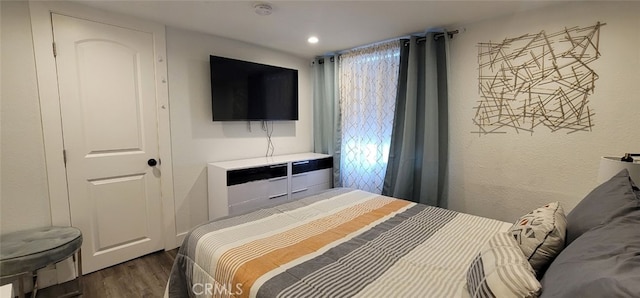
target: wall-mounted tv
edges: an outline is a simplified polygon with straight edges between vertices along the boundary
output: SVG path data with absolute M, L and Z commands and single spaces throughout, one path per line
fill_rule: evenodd
M 213 121 L 297 120 L 298 120 L 298 70 L 210 55 L 211 86 Z

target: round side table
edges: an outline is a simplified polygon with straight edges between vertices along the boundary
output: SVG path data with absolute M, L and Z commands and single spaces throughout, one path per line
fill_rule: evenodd
M 49 265 L 57 263 L 72 256 L 78 268 L 78 277 L 76 278 L 78 285 L 78 291 L 65 295 L 65 297 L 72 296 L 77 296 L 82 294 L 82 285 L 81 281 L 82 275 L 81 245 L 83 240 L 81 231 L 73 227 L 61 227 L 53 226 L 13 232 L 8 234 L 0 235 L 0 284 L 4 284 L 19 279 L 19 297 L 24 298 L 24 277 L 35 276 L 36 271 Z M 37 280 L 36 279 L 31 297 L 36 297 L 37 287 Z

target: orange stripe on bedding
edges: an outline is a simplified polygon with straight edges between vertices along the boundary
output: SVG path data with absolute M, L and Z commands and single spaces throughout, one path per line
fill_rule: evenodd
M 280 266 L 303 256 L 314 252 L 329 244 L 346 236 L 412 203 L 401 200 L 393 200 L 380 207 L 361 214 L 328 230 L 324 231 L 288 246 L 276 249 L 265 254 L 252 259 L 242 264 L 233 264 L 233 254 L 251 251 L 255 252 L 256 248 L 260 246 L 255 242 L 275 241 L 275 238 L 290 237 L 304 238 L 305 230 L 310 229 L 315 229 L 319 226 L 326 226 L 329 222 L 338 220 L 347 213 L 353 214 L 355 209 L 364 208 L 357 205 L 332 215 L 317 220 L 273 236 L 251 242 L 225 252 L 221 257 L 218 264 L 227 263 L 225 267 L 235 273 L 232 279 L 232 285 L 242 284 L 242 297 L 248 297 L 251 287 L 260 276 Z M 224 280 L 228 280 L 230 276 L 215 275 L 223 280 L 215 279 L 220 282 Z M 366 202 L 358 205 L 365 205 L 372 202 Z M 237 266 L 237 270 L 231 269 Z M 215 273 L 223 273 L 219 271 Z
M 377 196 L 362 202 L 333 213 L 325 213 L 324 217 L 319 218 L 308 223 L 285 230 L 281 232 L 270 235 L 265 235 L 255 234 L 263 237 L 229 249 L 223 253 L 216 261 L 216 268 L 214 274 L 215 281 L 227 283 L 231 281 L 237 270 L 242 264 L 248 261 L 259 257 L 274 250 L 289 246 L 308 238 L 334 228 L 359 216 L 374 209 L 380 208 L 394 199 L 387 197 Z

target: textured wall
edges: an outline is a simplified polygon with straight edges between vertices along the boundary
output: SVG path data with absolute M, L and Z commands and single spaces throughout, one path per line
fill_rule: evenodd
M 273 141 L 276 155 L 301 152 L 308 152 L 312 150 L 311 76 L 309 62 L 301 58 L 249 44 L 219 37 L 172 28 L 167 28 L 167 42 L 173 166 L 177 233 L 183 233 L 208 219 L 207 206 L 207 179 L 206 166 L 208 162 L 265 156 L 267 148 L 266 134 L 261 128 L 260 122 L 251 122 L 251 131 L 246 122 L 212 122 L 209 62 L 209 55 L 221 56 L 296 69 L 299 73 L 299 121 L 274 122 Z
M 0 1 L 1 53 L 0 62 L 1 100 L 0 133 L 1 147 L 0 162 L 1 166 L 0 219 L 0 232 L 4 233 L 17 230 L 50 225 L 51 221 L 48 190 L 46 175 L 42 126 L 39 103 L 29 10 L 27 1 Z
M 560 201 L 567 211 L 574 207 L 595 185 L 600 155 L 619 155 L 640 150 L 640 78 L 640 3 L 624 2 L 575 2 L 553 8 L 527 12 L 465 25 L 466 32 L 455 36 L 451 45 L 450 130 L 449 207 L 457 210 L 507 221 L 512 221 L 522 214 L 551 201 Z M 549 33 L 576 26 L 584 27 L 593 25 L 599 21 L 607 24 L 601 30 L 599 47 L 603 57 L 589 65 L 600 75 L 589 104 L 595 113 L 594 126 L 591 132 L 581 132 L 570 134 L 561 131 L 551 132 L 542 126 L 533 133 L 515 133 L 487 135 L 471 134 L 478 129 L 472 122 L 479 97 L 478 90 L 478 42 L 499 42 L 508 37 L 514 37 L 543 30 Z

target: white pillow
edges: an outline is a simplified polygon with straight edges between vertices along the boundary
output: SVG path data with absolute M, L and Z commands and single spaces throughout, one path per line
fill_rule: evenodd
M 524 257 L 518 245 L 507 231 L 497 234 L 493 237 L 482 247 L 481 251 L 478 255 L 472 262 L 467 273 L 467 287 L 470 297 L 536 297 L 540 294 L 541 287 L 530 264 Z
M 523 216 L 511 227 L 509 231 L 518 244 L 524 255 L 537 273 L 543 272 L 546 268 L 560 252 L 564 248 L 567 222 L 565 214 L 561 206 L 557 201 L 536 209 L 529 213 Z

